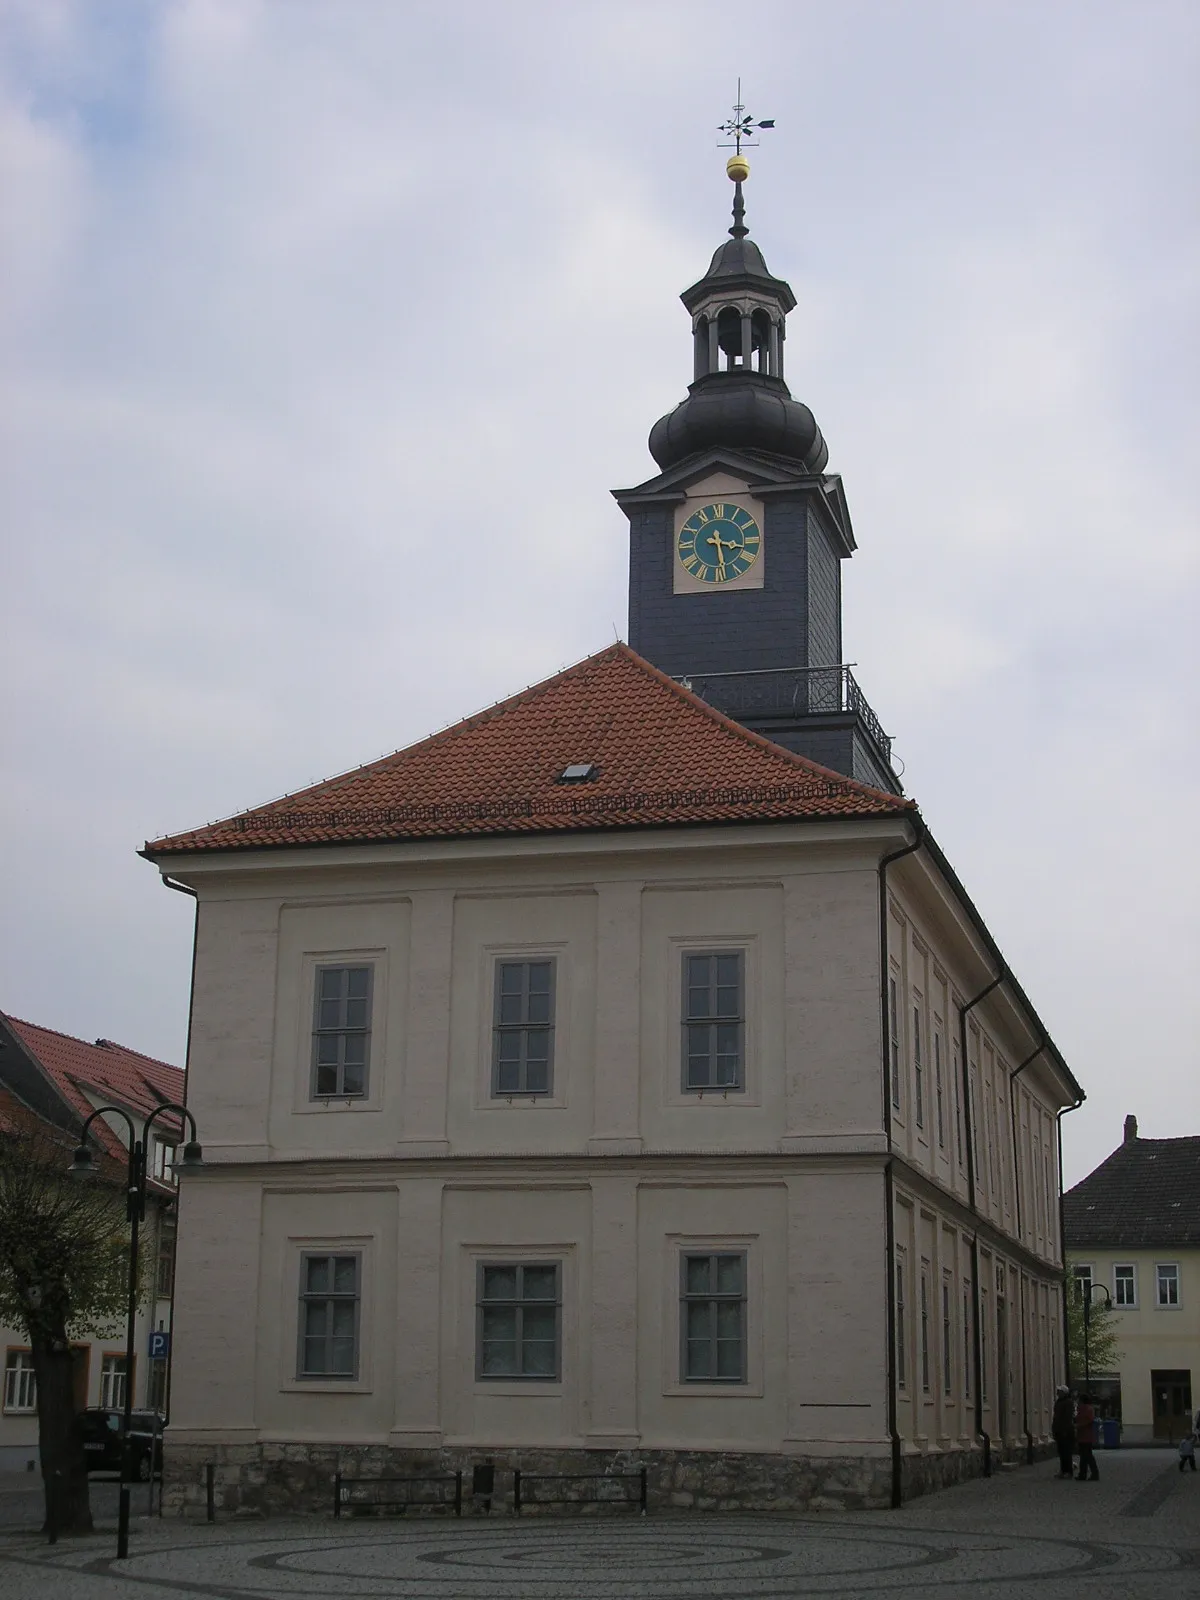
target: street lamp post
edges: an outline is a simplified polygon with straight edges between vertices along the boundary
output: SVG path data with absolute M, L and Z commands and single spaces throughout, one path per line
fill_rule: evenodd
M 1092 1295 L 1097 1289 L 1105 1295 L 1107 1304 L 1111 1309 L 1112 1297 L 1110 1292 L 1104 1284 L 1089 1282 L 1084 1298 L 1083 1311 L 1084 1335 L 1085 1385 L 1090 1387 L 1090 1355 L 1089 1342 Z
M 127 1216 L 130 1226 L 126 1356 L 120 1452 L 121 1461 L 119 1489 L 118 1560 L 128 1555 L 131 1474 L 130 1445 L 137 1311 L 139 1226 L 145 1216 L 147 1171 L 146 1156 L 151 1126 L 157 1117 L 172 1114 L 186 1120 L 192 1136 L 185 1145 L 179 1170 L 192 1170 L 204 1164 L 194 1118 L 186 1107 L 170 1102 L 157 1106 L 144 1121 L 140 1138 L 129 1114 L 122 1107 L 102 1106 L 93 1111 L 82 1124 L 80 1139 L 69 1174 L 77 1178 L 87 1178 L 95 1172 L 92 1153 L 87 1144 L 88 1129 L 98 1116 L 115 1115 L 123 1119 L 129 1129 L 126 1187 Z

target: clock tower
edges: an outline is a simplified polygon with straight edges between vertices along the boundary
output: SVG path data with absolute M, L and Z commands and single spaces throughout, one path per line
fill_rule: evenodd
M 812 412 L 792 397 L 784 378 L 786 319 L 797 303 L 788 283 L 772 276 L 745 225 L 743 186 L 750 167 L 739 149 L 726 168 L 735 185 L 733 224 L 704 276 L 680 296 L 692 321 L 693 379 L 686 398 L 653 426 L 648 443 L 660 473 L 634 488 L 613 491 L 630 524 L 629 642 L 636 651 L 724 712 L 775 742 L 862 781 L 899 793 L 888 739 L 842 657 L 840 565 L 856 548 L 841 478 L 825 471 L 828 451 Z

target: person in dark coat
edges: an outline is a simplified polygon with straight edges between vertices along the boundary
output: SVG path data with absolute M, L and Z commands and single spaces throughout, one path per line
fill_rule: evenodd
M 1079 1457 L 1078 1481 L 1098 1481 L 1099 1474 L 1094 1454 L 1094 1447 L 1096 1443 L 1096 1423 L 1094 1409 L 1090 1395 L 1081 1394 L 1076 1409 L 1076 1440 Z
M 1074 1405 L 1067 1385 L 1061 1385 L 1057 1388 L 1053 1411 L 1051 1432 L 1058 1450 L 1060 1467 L 1058 1477 L 1065 1479 L 1073 1477 L 1073 1455 L 1075 1435 Z

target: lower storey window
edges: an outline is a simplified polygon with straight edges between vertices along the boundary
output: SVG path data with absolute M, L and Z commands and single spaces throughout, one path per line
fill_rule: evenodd
M 357 1375 L 360 1286 L 360 1257 L 356 1254 L 306 1254 L 301 1259 L 300 1326 L 298 1372 L 300 1378 L 354 1379 Z
M 8 1350 L 6 1358 L 3 1401 L 4 1412 L 32 1412 L 36 1410 L 36 1383 L 31 1352 L 24 1350 Z
M 685 1254 L 682 1261 L 681 1326 L 681 1360 L 683 1380 L 740 1383 L 746 1380 L 746 1258 L 742 1252 Z
M 108 1409 L 121 1409 L 125 1402 L 126 1370 L 126 1358 L 124 1354 L 107 1354 L 102 1357 L 100 1393 L 100 1407 Z
M 479 1263 L 477 1301 L 477 1376 L 482 1379 L 557 1379 L 560 1372 L 561 1313 L 560 1264 L 556 1262 Z

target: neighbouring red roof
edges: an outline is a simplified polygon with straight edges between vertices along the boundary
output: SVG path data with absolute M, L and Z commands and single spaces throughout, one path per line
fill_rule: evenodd
M 852 780 L 778 746 L 712 708 L 619 642 L 533 687 L 395 754 L 234 817 L 145 844 L 145 855 L 445 837 L 652 827 L 684 824 L 879 817 L 914 810 L 912 802 Z M 596 776 L 583 784 L 563 784 L 560 776 L 569 763 L 594 763 Z
M 184 1091 L 184 1073 L 176 1067 L 107 1040 L 92 1043 L 6 1015 L 6 1023 L 82 1120 L 94 1109 L 95 1099 L 111 1100 L 142 1117 L 164 1102 L 181 1103 Z M 101 1117 L 91 1127 L 111 1155 L 123 1154 L 126 1145 Z M 177 1119 L 164 1119 L 164 1132 L 178 1127 Z

